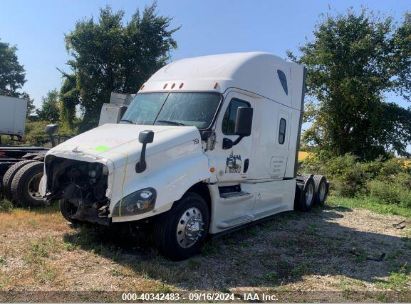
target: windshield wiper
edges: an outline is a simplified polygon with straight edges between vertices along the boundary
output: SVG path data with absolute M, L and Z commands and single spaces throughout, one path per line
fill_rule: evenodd
M 126 119 L 121 119 L 120 122 L 126 122 L 132 124 L 134 124 L 134 122 L 130 120 Z
M 167 123 L 178 126 L 186 126 L 186 124 L 179 122 L 167 120 L 157 120 L 156 123 L 158 122 L 161 123 Z

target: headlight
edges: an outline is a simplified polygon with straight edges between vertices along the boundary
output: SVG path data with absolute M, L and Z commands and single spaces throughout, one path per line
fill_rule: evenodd
M 156 198 L 156 190 L 152 188 L 146 188 L 132 193 L 128 195 L 119 201 L 114 207 L 113 212 L 113 216 L 129 216 L 141 214 L 150 211 L 154 209 L 155 202 Z

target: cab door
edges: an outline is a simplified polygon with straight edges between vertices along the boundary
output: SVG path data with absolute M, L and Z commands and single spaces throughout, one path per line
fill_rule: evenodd
M 216 122 L 216 126 L 215 130 L 216 136 L 216 144 L 214 149 L 212 152 L 212 157 L 217 174 L 216 177 L 219 183 L 237 183 L 246 180 L 248 176 L 248 170 L 251 164 L 250 158 L 252 154 L 253 129 L 250 136 L 242 138 L 242 140 L 237 144 L 229 148 L 224 147 L 224 141 L 230 141 L 234 142 L 239 136 L 234 134 L 237 111 L 238 107 L 253 107 L 254 102 L 251 98 L 240 93 L 232 92 L 226 96 L 225 101 L 220 111 L 220 114 Z M 253 122 L 253 128 L 254 130 L 254 120 Z
M 219 202 L 216 204 L 212 220 L 217 229 L 223 229 L 230 228 L 253 220 L 253 210 L 255 198 L 255 194 L 253 190 L 252 184 L 246 182 L 249 177 L 249 169 L 253 166 L 252 155 L 252 145 L 255 132 L 255 115 L 254 115 L 251 135 L 243 138 L 239 143 L 229 148 L 224 147 L 224 141 L 231 140 L 233 143 L 239 136 L 234 134 L 238 107 L 250 107 L 254 108 L 255 103 L 252 97 L 243 94 L 235 91 L 232 91 L 226 95 L 215 124 L 215 133 L 216 139 L 214 149 L 206 152 L 209 158 L 210 166 L 214 168 L 215 177 L 219 192 Z

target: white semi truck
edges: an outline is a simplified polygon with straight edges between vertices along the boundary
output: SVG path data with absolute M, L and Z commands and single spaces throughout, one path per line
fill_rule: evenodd
M 60 200 L 61 213 L 69 222 L 88 222 L 106 225 L 128 222 L 135 224 L 150 222 L 154 228 L 154 237 L 161 252 L 173 260 L 184 259 L 198 252 L 207 235 L 224 232 L 278 213 L 295 209 L 309 210 L 315 201 L 322 203 L 326 199 L 328 184 L 323 176 L 297 176 L 297 161 L 303 109 L 305 68 L 270 54 L 253 52 L 216 55 L 185 59 L 173 62 L 160 69 L 142 86 L 118 124 L 105 124 L 68 140 L 48 151 L 45 160 L 45 172 L 40 185 L 41 192 L 46 198 Z

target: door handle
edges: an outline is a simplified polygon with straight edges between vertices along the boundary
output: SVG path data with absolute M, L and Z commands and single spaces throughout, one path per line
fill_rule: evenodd
M 246 173 L 248 169 L 249 165 L 249 159 L 245 159 L 244 164 L 243 173 Z

